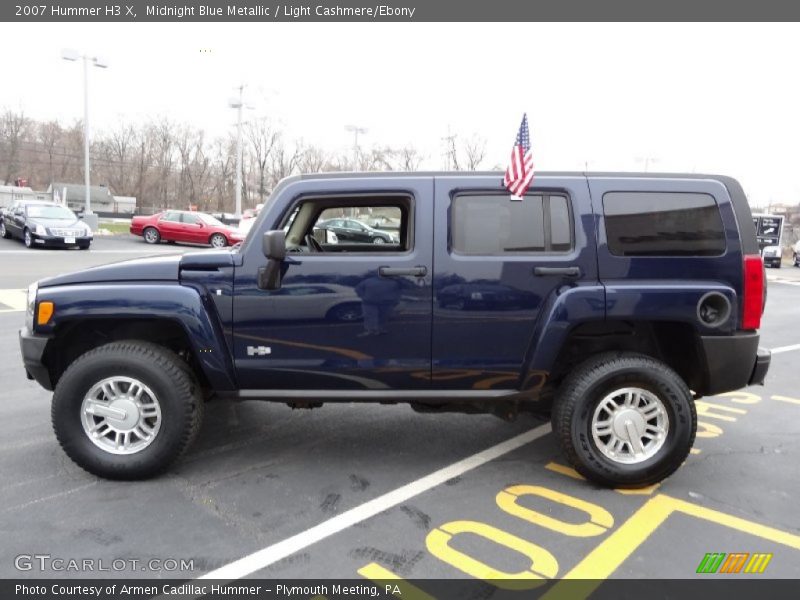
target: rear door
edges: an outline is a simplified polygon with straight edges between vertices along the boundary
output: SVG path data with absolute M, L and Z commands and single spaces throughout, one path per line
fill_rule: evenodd
M 394 178 L 308 179 L 289 186 L 270 201 L 243 251 L 243 266 L 236 268 L 234 308 L 234 355 L 240 386 L 244 389 L 272 390 L 309 389 L 328 393 L 334 390 L 411 390 L 428 388 L 431 364 L 432 181 L 430 177 L 398 177 Z M 403 214 L 400 243 L 376 245 L 352 240 L 316 247 L 308 238 L 317 223 L 353 214 L 367 215 L 378 208 Z M 296 212 L 287 234 L 287 253 L 281 290 L 260 290 L 256 284 L 258 272 L 267 262 L 261 251 L 261 239 L 265 231 L 283 229 Z
M 163 240 L 182 241 L 188 241 L 182 236 L 181 213 L 178 211 L 166 211 L 158 221 L 158 229 Z
M 533 186 L 522 200 L 513 200 L 502 186 L 500 177 L 444 176 L 435 178 L 435 267 L 432 383 L 438 389 L 519 389 L 528 387 L 531 379 L 524 370 L 531 352 L 535 328 L 562 289 L 597 280 L 593 216 L 585 177 L 537 177 Z

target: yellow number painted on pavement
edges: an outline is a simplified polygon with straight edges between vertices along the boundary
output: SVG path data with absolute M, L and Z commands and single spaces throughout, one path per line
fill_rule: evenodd
M 486 581 L 503 589 L 516 590 L 532 589 L 545 583 L 545 578 L 554 578 L 558 572 L 558 564 L 554 556 L 543 548 L 507 532 L 483 523 L 466 520 L 449 522 L 430 532 L 426 539 L 427 548 L 433 555 L 469 575 Z M 530 569 L 514 573 L 505 572 L 494 568 L 452 547 L 450 543 L 455 536 L 467 533 L 477 535 L 522 554 L 530 560 Z
M 718 419 L 730 422 L 735 422 L 737 418 L 722 413 L 730 413 L 742 415 L 747 414 L 746 410 L 703 401 L 695 401 L 698 416 L 701 416 Z
M 723 430 L 718 426 L 714 424 L 702 421 L 697 421 L 697 429 L 696 438 L 713 438 L 718 437 L 723 434 Z
M 496 498 L 498 506 L 507 513 L 557 532 L 574 537 L 590 537 L 600 535 L 606 532 L 608 528 L 613 527 L 614 521 L 610 513 L 598 505 L 544 487 L 527 485 L 516 485 L 507 488 L 499 493 Z M 518 498 L 525 496 L 538 496 L 586 513 L 589 517 L 588 521 L 580 523 L 570 523 L 548 516 L 537 511 L 518 504 Z
M 733 402 L 741 404 L 756 404 L 763 399 L 759 396 L 750 392 L 740 391 L 733 391 L 735 392 L 724 393 L 717 396 L 719 398 L 724 398 L 729 399 Z

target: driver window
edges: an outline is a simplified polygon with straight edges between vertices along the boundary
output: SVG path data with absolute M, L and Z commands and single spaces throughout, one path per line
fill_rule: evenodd
M 292 252 L 332 253 L 373 252 L 403 252 L 410 249 L 412 198 L 393 194 L 387 197 L 368 197 L 352 199 L 313 198 L 302 201 L 295 209 L 293 222 L 287 229 L 287 248 Z

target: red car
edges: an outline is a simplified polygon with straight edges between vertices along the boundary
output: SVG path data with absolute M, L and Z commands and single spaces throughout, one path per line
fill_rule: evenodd
M 244 239 L 244 235 L 213 217 L 203 213 L 188 211 L 170 210 L 150 216 L 134 216 L 131 223 L 130 233 L 134 235 L 141 235 L 147 243 L 156 244 L 162 241 L 172 241 L 205 244 L 218 248 L 236 244 Z

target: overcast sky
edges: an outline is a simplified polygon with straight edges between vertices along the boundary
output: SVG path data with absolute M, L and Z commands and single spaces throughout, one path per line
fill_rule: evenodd
M 754 204 L 800 201 L 800 68 L 800 24 L 380 24 L 264 23 L 1 24 L 1 61 L 0 108 L 22 108 L 31 118 L 70 121 L 83 116 L 81 66 L 60 60 L 60 49 L 68 46 L 107 58 L 111 68 L 90 71 L 91 121 L 96 130 L 164 115 L 220 135 L 232 128 L 236 118 L 227 103 L 239 81 L 247 84 L 246 97 L 255 107 L 249 115 L 269 115 L 291 135 L 335 152 L 351 147 L 353 137 L 343 128 L 350 123 L 369 128 L 363 146 L 415 144 L 426 156 L 425 168 L 442 168 L 442 139 L 449 130 L 464 136 L 476 134 L 488 140 L 486 167 L 506 162 L 523 110 L 528 112 L 537 170 L 548 170 L 644 170 L 647 158 L 650 170 L 726 173 L 740 179 Z

